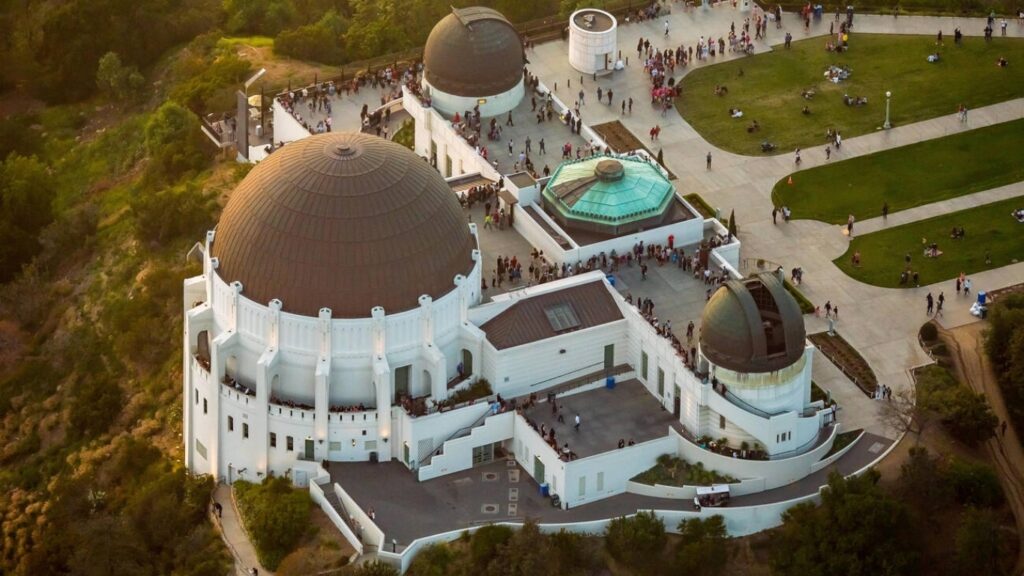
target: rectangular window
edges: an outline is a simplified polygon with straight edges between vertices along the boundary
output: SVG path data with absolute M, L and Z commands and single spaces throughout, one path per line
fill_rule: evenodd
M 230 432 L 234 430 L 234 421 L 232 416 L 228 416 L 228 431 Z
M 720 424 L 720 429 L 725 429 L 726 425 L 726 420 L 725 416 L 721 415 L 720 414 L 720 419 L 719 426 Z
M 249 427 L 247 423 L 243 423 L 242 432 L 243 438 L 246 439 L 249 437 Z
M 286 448 L 289 452 L 294 450 L 294 441 L 292 436 L 287 436 L 286 439 Z
M 199 399 L 198 388 L 194 389 L 195 403 L 196 404 L 200 403 L 199 402 Z
M 205 446 L 197 439 L 195 441 L 195 446 L 197 453 L 205 459 L 207 459 L 207 451 Z
M 276 448 L 277 446 L 277 438 L 276 433 L 272 432 L 269 435 L 269 444 L 271 448 Z
M 658 395 L 664 398 L 665 382 L 665 376 L 664 372 L 662 368 L 658 368 Z
M 208 412 L 208 406 L 207 401 L 204 397 L 203 402 L 203 414 L 207 414 Z
M 646 382 L 648 377 L 648 356 L 646 352 L 642 352 L 641 363 L 641 374 L 644 381 Z
M 586 496 L 586 476 L 580 476 L 579 481 L 579 496 Z
M 604 490 L 604 472 L 598 472 L 596 482 L 596 491 L 599 493 Z

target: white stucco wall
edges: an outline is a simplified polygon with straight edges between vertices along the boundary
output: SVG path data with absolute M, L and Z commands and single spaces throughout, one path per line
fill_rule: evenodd
M 272 105 L 274 125 L 274 144 L 282 142 L 286 143 L 302 139 L 311 135 L 296 119 L 293 115 L 286 110 L 276 97 Z
M 462 115 L 467 111 L 473 110 L 479 104 L 481 116 L 487 118 L 506 114 L 520 103 L 525 93 L 525 85 L 524 78 L 520 78 L 519 82 L 509 90 L 500 94 L 478 97 L 460 96 L 446 93 L 435 87 L 431 86 L 424 76 L 422 83 L 425 92 L 429 91 L 432 106 L 443 113 L 450 116 L 456 113 Z
M 588 74 L 600 71 L 613 69 L 617 58 L 617 22 L 614 16 L 607 12 L 590 8 L 575 12 L 571 15 L 569 21 L 569 64 L 579 71 Z M 587 30 L 577 25 L 576 18 L 580 12 L 588 12 L 599 13 L 610 19 L 612 23 L 608 30 L 598 31 Z

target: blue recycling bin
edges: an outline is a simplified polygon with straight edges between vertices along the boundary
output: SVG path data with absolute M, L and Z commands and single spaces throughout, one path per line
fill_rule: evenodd
M 615 287 L 616 283 L 615 275 L 611 274 L 607 274 L 606 277 L 607 280 L 612 287 Z
M 983 306 L 986 304 L 987 294 L 985 291 L 979 291 L 977 294 L 977 302 L 978 304 Z
M 543 483 L 541 484 L 540 485 L 540 492 L 543 497 L 548 497 L 550 492 L 548 483 Z
M 609 389 L 614 389 L 616 385 L 616 381 L 614 376 L 608 376 L 606 379 L 606 388 Z

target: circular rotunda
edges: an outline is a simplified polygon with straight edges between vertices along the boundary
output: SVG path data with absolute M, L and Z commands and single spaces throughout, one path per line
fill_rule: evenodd
M 588 74 L 614 69 L 617 58 L 617 22 L 615 17 L 607 11 L 591 8 L 585 8 L 575 12 L 570 16 L 569 27 L 569 64 L 579 71 Z
M 416 308 L 421 294 L 437 298 L 455 289 L 454 277 L 471 273 L 475 242 L 455 197 L 442 177 L 414 153 L 393 142 L 365 134 L 326 133 L 290 143 L 256 166 L 236 188 L 217 226 L 211 255 L 218 260 L 217 274 L 227 282 L 240 282 L 247 298 L 259 303 L 280 299 L 284 311 L 315 318 L 321 308 L 330 308 L 335 318 L 369 317 L 373 307 L 381 306 L 390 314 Z
M 706 305 L 702 316 L 699 342 L 701 358 L 708 363 L 702 366 L 733 395 L 765 412 L 773 413 L 803 407 L 809 400 L 811 363 L 809 359 L 812 348 L 807 345 L 804 321 L 798 304 L 777 274 L 763 273 L 743 280 L 728 280 L 714 293 Z
M 524 94 L 524 66 L 526 62 L 521 38 L 515 28 L 500 12 L 484 7 L 457 8 L 436 24 L 429 35 L 424 48 L 424 84 L 429 90 L 433 107 L 446 114 L 462 113 L 479 105 L 483 116 L 493 116 L 506 113 L 518 105 Z

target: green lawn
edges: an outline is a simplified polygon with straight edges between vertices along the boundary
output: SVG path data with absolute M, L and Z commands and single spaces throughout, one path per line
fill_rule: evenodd
M 912 257 L 912 268 L 919 273 L 921 285 L 954 279 L 961 271 L 970 274 L 1011 264 L 1024 255 L 1024 224 L 1018 222 L 1010 215 L 1012 210 L 1024 207 L 1024 197 L 1018 197 L 884 230 L 854 238 L 845 254 L 834 263 L 852 278 L 881 287 L 900 287 L 899 278 L 904 266 L 904 256 L 909 252 Z M 924 258 L 922 239 L 937 243 L 943 254 L 936 258 Z M 952 240 L 949 235 L 953 226 L 965 227 L 966 237 L 961 240 Z M 861 253 L 861 266 L 854 268 L 851 262 L 854 251 Z M 987 251 L 992 263 L 986 263 L 985 256 Z
M 681 94 L 676 103 L 681 114 L 707 141 L 725 150 L 745 154 L 761 154 L 760 143 L 767 140 L 777 144 L 777 152 L 791 154 L 795 148 L 824 144 L 827 128 L 837 128 L 845 139 L 877 130 L 884 123 L 886 90 L 892 91 L 891 122 L 897 126 L 956 112 L 960 102 L 974 108 L 1024 96 L 1019 66 L 1024 66 L 1024 39 L 996 37 L 990 44 L 979 38 L 966 38 L 963 46 L 955 47 L 952 41 L 952 30 L 948 30 L 941 62 L 930 65 L 925 57 L 936 50 L 933 36 L 851 35 L 849 52 L 839 54 L 826 52 L 824 37 L 795 42 L 789 51 L 777 46 L 775 51 L 710 66 L 702 65 L 681 80 Z M 848 80 L 835 85 L 822 77 L 828 65 L 846 65 L 853 72 Z M 843 94 L 868 97 L 868 105 L 848 107 L 842 101 Z M 1007 57 L 1011 66 L 1001 69 L 994 64 L 999 56 Z M 713 94 L 715 86 L 726 85 L 729 94 L 720 97 Z M 802 96 L 803 89 L 814 88 L 816 96 L 808 102 Z M 745 113 L 742 118 L 732 119 L 728 109 L 737 107 Z M 747 127 L 756 118 L 761 130 L 748 134 Z M 810 115 L 801 114 L 805 104 L 811 111 Z
M 1024 147 L 1024 119 L 1021 119 L 821 166 L 792 174 L 793 184 L 788 184 L 788 177 L 780 180 L 774 187 L 772 196 L 775 206 L 788 206 L 796 219 L 814 219 L 836 224 L 846 223 L 849 214 L 854 214 L 858 220 L 879 216 L 884 202 L 888 202 L 890 213 L 1024 180 L 1024 164 L 1021 160 L 1021 151 Z

